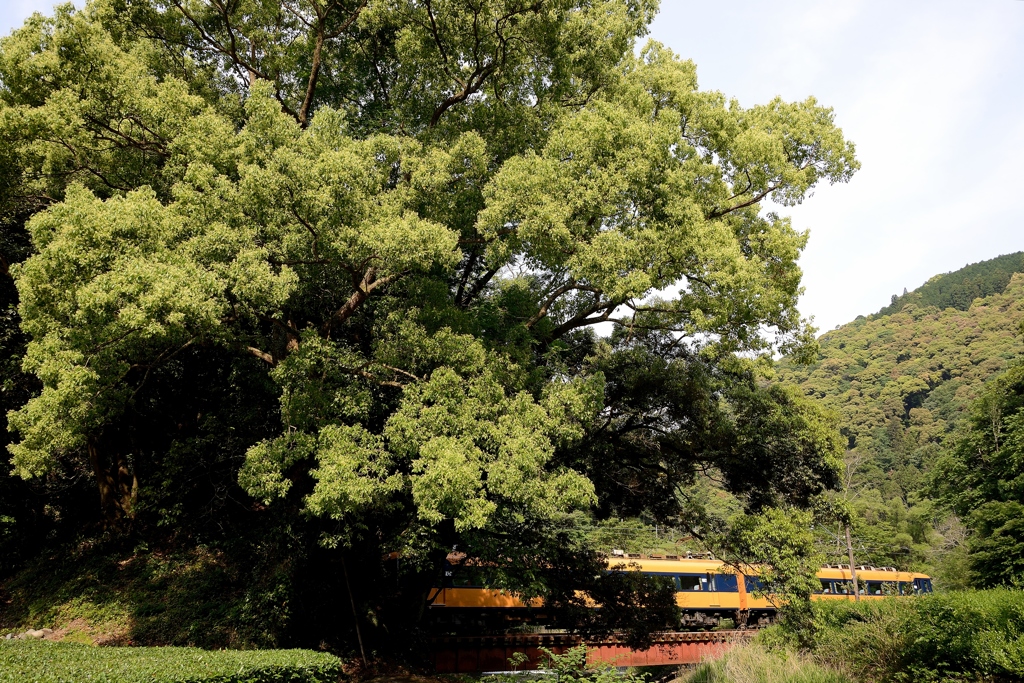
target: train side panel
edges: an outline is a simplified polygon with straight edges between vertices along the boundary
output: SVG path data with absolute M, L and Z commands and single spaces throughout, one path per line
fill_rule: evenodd
M 681 628 L 707 628 L 718 626 L 722 619 L 733 619 L 738 627 L 765 625 L 773 620 L 779 605 L 764 591 L 753 567 L 741 567 L 741 571 L 718 560 L 694 559 L 614 558 L 608 564 L 610 571 L 638 571 L 672 581 L 676 589 L 676 602 L 681 612 Z M 442 617 L 438 622 L 476 627 L 485 625 L 525 623 L 543 616 L 543 603 L 539 598 L 526 603 L 503 591 L 486 587 L 465 578 L 453 577 L 449 571 L 447 585 L 432 592 L 431 612 Z M 931 578 L 921 573 L 898 572 L 890 568 L 862 567 L 857 572 L 861 600 L 875 600 L 893 596 L 906 596 L 931 592 Z M 824 566 L 817 574 L 821 589 L 811 597 L 816 600 L 855 600 L 849 566 Z

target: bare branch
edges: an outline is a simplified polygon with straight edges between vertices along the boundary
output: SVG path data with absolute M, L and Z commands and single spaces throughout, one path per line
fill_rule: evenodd
M 423 381 L 423 379 L 419 377 L 412 373 L 406 371 L 399 368 L 384 364 L 376 363 L 376 365 L 401 375 L 403 375 L 415 381 Z
M 252 346 L 249 346 L 245 348 L 247 352 L 272 366 L 276 366 L 276 361 L 272 355 Z

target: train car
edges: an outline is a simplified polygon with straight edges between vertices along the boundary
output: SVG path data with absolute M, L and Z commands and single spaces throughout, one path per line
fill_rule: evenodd
M 899 571 L 893 567 L 859 566 L 857 570 L 859 593 L 862 599 L 878 599 L 883 597 L 916 595 L 932 592 L 931 578 L 927 574 Z M 814 599 L 854 600 L 852 576 L 848 565 L 826 565 L 817 574 L 820 584 L 820 590 L 814 595 Z
M 720 625 L 723 619 L 731 619 L 738 628 L 765 626 L 774 619 L 778 606 L 764 590 L 754 570 L 748 567 L 741 570 L 709 556 L 692 557 L 628 555 L 608 558 L 609 570 L 637 571 L 671 580 L 676 587 L 676 602 L 680 609 L 680 629 L 712 628 Z M 513 595 L 489 586 L 487 567 L 475 565 L 459 557 L 446 566 L 444 585 L 432 590 L 429 600 L 432 619 L 439 625 L 480 629 L 507 628 L 526 623 L 544 624 L 545 618 L 542 601 L 523 602 Z M 861 598 L 870 600 L 893 596 L 906 596 L 932 592 L 930 577 L 922 573 L 899 572 L 895 568 L 861 566 L 856 569 Z M 826 565 L 817 574 L 821 588 L 811 599 L 836 600 L 854 600 L 851 573 L 847 565 Z

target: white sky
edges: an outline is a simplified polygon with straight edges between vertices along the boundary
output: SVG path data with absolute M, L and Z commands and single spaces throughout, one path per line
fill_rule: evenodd
M 806 291 L 800 307 L 823 331 L 887 305 L 892 294 L 915 288 L 934 274 L 957 269 L 965 264 L 1024 249 L 1024 192 L 1020 178 L 1024 153 L 1024 2 L 1013 0 L 736 0 L 727 3 L 691 0 L 664 0 L 650 36 L 697 63 L 700 87 L 719 90 L 749 106 L 778 96 L 797 101 L 811 95 L 835 110 L 837 123 L 855 144 L 862 167 L 850 183 L 823 187 L 801 206 L 788 211 L 798 228 L 812 230 L 809 245 L 801 260 Z
M 1001 254 L 1024 249 L 1024 191 L 1020 179 L 1024 158 L 1024 2 L 1017 0 L 735 0 L 727 3 L 704 0 L 664 0 L 650 36 L 697 63 L 701 88 L 717 89 L 749 106 L 779 96 L 796 101 L 811 95 L 835 109 L 837 122 L 856 144 L 863 167 L 849 184 L 821 188 L 803 206 L 786 210 L 798 228 L 811 228 L 811 241 L 801 261 L 806 291 L 800 307 L 823 331 L 884 306 L 892 294 L 915 288 L 932 275 Z M 0 0 L 0 34 L 6 35 L 34 10 L 49 12 L 52 0 Z

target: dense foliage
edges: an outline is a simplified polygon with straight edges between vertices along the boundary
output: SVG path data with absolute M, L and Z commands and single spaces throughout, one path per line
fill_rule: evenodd
M 1017 274 L 1002 292 L 978 300 L 965 311 L 909 304 L 891 315 L 862 317 L 822 336 L 818 361 L 806 366 L 782 364 L 779 379 L 797 386 L 807 396 L 817 398 L 839 413 L 846 447 L 846 491 L 844 495 L 855 513 L 854 528 L 858 561 L 878 565 L 912 567 L 939 572 L 949 585 L 968 580 L 960 558 L 967 531 L 948 506 L 936 500 L 931 484 L 933 467 L 945 449 L 951 448 L 956 428 L 969 420 L 972 402 L 984 393 L 986 382 L 999 375 L 1024 353 L 1024 340 L 1019 329 L 1024 319 L 1024 275 Z M 830 542 L 835 562 L 845 562 L 845 543 L 833 530 Z
M 963 311 L 968 310 L 975 299 L 1003 293 L 1014 274 L 1024 272 L 1024 252 L 1016 252 L 966 266 L 954 272 L 934 276 L 923 285 L 911 292 L 904 291 L 902 295 L 893 295 L 890 305 L 882 308 L 875 316 L 889 315 L 901 311 L 905 305 L 934 306 L 940 309 L 953 308 Z
M 653 0 L 320 1 L 97 0 L 33 18 L 0 43 L 0 214 L 23 246 L 6 274 L 16 283 L 22 337 L 12 337 L 6 368 L 23 354 L 22 393 L 10 399 L 12 471 L 35 487 L 54 543 L 105 533 L 120 557 L 135 556 L 131 541 L 203 549 L 234 562 L 250 553 L 254 584 L 283 586 L 264 600 L 282 614 L 316 593 L 353 596 L 353 622 L 395 629 L 417 621 L 447 553 L 456 547 L 495 565 L 494 584 L 580 613 L 580 588 L 601 592 L 599 564 L 584 528 L 594 517 L 645 515 L 707 533 L 708 516 L 683 493 L 708 471 L 752 513 L 778 506 L 802 510 L 839 483 L 839 444 L 833 421 L 810 401 L 767 380 L 772 353 L 808 354 L 814 343 L 796 308 L 801 272 L 795 263 L 808 238 L 761 203 L 798 204 L 821 182 L 845 182 L 859 165 L 828 110 L 811 99 L 746 107 L 697 86 L 695 67 L 658 43 L 637 44 L 657 8 Z M 609 587 L 607 593 L 636 606 L 670 598 L 649 586 Z M 89 486 L 100 505 L 80 506 Z
M 972 577 L 979 586 L 1024 585 L 1024 365 L 1016 365 L 989 383 L 983 396 L 975 402 L 967 428 L 959 437 L 950 453 L 937 464 L 934 475 L 938 488 L 956 512 L 964 518 L 972 532 L 967 544 Z
M 1024 592 L 997 589 L 987 591 L 951 592 L 914 598 L 856 602 L 822 601 L 814 603 L 816 635 L 811 650 L 814 658 L 823 663 L 849 672 L 854 680 L 909 682 L 964 680 L 994 682 L 1020 680 L 1024 673 L 1024 642 L 1020 637 L 1024 624 Z M 770 641 L 775 634 L 765 634 Z
M 206 651 L 189 648 L 97 648 L 71 643 L 54 643 L 35 641 L 0 641 L 0 682 L 77 683 L 88 681 L 99 683 L 275 683 L 334 683 L 341 674 L 340 660 L 328 654 L 299 650 L 251 651 Z

